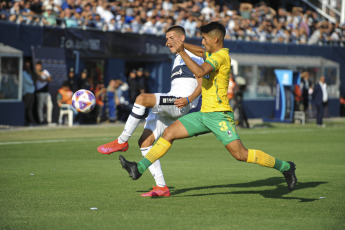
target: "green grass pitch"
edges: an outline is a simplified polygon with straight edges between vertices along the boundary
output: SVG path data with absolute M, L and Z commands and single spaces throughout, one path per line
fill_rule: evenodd
M 274 124 L 252 129 L 238 129 L 243 143 L 247 148 L 260 149 L 282 160 L 290 160 L 296 162 L 298 182 L 296 189 L 290 192 L 281 173 L 273 169 L 236 161 L 216 139 L 212 134 L 175 141 L 172 148 L 161 161 L 166 181 L 171 190 L 171 198 L 143 198 L 139 194 L 150 190 L 155 183 L 148 170 L 138 181 L 132 181 L 119 164 L 117 152 L 109 156 L 99 154 L 96 150 L 97 146 L 112 140 L 122 131 L 123 125 L 15 129 L 0 131 L 0 229 L 141 229 L 290 229 L 345 229 L 345 121 L 332 122 L 328 122 L 326 128 L 317 128 L 314 123 L 303 126 L 295 124 Z M 140 125 L 129 142 L 130 148 L 124 155 L 128 160 L 138 161 L 142 158 L 136 142 L 144 126 Z

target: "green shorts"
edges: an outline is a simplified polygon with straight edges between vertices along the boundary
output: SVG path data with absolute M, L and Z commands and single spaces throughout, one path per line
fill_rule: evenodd
M 190 113 L 178 119 L 182 123 L 186 129 L 190 137 L 198 135 L 212 132 L 216 137 L 216 138 L 222 142 L 224 146 L 231 142 L 240 138 L 236 130 L 233 112 L 227 111 L 229 112 L 216 112 L 204 113 L 199 111 L 199 112 Z

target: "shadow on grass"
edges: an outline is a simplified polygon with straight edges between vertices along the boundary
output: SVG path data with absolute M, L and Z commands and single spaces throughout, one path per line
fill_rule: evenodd
M 250 182 L 234 184 L 217 185 L 209 186 L 197 187 L 181 189 L 172 190 L 171 195 L 174 196 L 179 195 L 191 191 L 196 191 L 208 189 L 212 189 L 217 188 L 215 189 L 230 188 L 256 188 L 268 186 L 277 186 L 273 189 L 263 190 L 257 190 L 237 191 L 206 193 L 202 194 L 182 195 L 185 196 L 204 196 L 226 194 L 257 194 L 261 195 L 266 198 L 276 199 L 297 200 L 301 202 L 311 202 L 320 199 L 313 199 L 298 197 L 282 197 L 292 192 L 293 191 L 288 190 L 286 183 L 284 179 L 280 177 L 273 177 L 262 180 Z M 303 189 L 314 188 L 318 186 L 328 182 L 298 182 L 296 186 L 294 191 Z

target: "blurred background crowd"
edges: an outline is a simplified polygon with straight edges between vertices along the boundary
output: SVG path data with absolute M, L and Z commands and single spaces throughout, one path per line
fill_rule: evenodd
M 345 45 L 345 23 L 331 22 L 322 17 L 315 11 L 300 7 L 297 1 L 289 1 L 298 5 L 290 4 L 286 7 L 271 7 L 264 1 L 253 4 L 245 1 L 205 0 L 130 0 L 126 1 L 120 0 L 7 0 L 1 1 L 0 10 L 0 20 L 5 20 L 20 24 L 21 23 L 46 26 L 74 27 L 84 29 L 93 29 L 107 31 L 117 31 L 129 33 L 164 35 L 167 28 L 173 25 L 180 25 L 186 29 L 187 37 L 200 37 L 200 26 L 210 21 L 220 21 L 226 26 L 227 32 L 226 39 L 265 42 L 303 44 L 316 44 L 321 45 L 328 44 Z M 329 4 L 336 9 L 341 9 L 341 0 L 330 0 Z

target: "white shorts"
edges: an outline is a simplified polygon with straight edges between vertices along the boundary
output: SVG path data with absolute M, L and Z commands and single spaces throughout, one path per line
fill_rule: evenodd
M 180 109 L 174 105 L 174 101 L 178 98 L 168 94 L 159 93 L 155 93 L 156 99 L 156 105 L 154 106 L 146 119 L 145 127 L 144 128 L 152 131 L 154 135 L 156 140 L 163 134 L 164 130 L 176 120 L 182 116 L 188 114 L 190 110 L 196 106 L 198 102 L 199 97 L 191 103 L 184 107 Z

